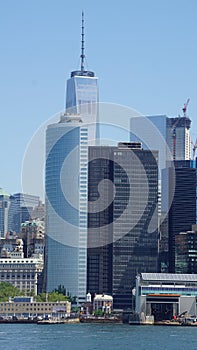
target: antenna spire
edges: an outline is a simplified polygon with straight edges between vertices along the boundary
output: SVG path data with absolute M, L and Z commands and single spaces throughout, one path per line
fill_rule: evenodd
M 81 41 L 81 57 L 80 55 L 81 59 L 81 71 L 84 72 L 85 55 L 84 52 L 84 41 L 85 43 L 84 38 L 84 11 L 82 11 L 82 26 Z

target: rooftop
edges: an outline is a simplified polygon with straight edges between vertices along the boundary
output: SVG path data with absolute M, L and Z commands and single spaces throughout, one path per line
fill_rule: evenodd
M 143 280 L 152 281 L 190 281 L 197 282 L 197 274 L 182 274 L 164 273 L 141 273 L 140 276 Z

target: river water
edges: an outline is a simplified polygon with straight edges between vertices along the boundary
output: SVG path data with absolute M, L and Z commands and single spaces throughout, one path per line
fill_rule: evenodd
M 0 349 L 5 350 L 82 350 L 135 350 L 167 350 L 175 349 L 186 350 L 197 350 L 197 327 L 153 326 L 139 326 L 115 324 L 63 324 L 56 325 L 18 324 L 0 324 Z

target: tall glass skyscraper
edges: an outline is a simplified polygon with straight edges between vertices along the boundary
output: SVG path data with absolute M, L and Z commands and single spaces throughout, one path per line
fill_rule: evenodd
M 88 156 L 88 128 L 83 124 L 82 119 L 78 116 L 68 116 L 65 114 L 61 119 L 59 123 L 52 124 L 48 126 L 46 134 L 46 176 L 45 180 L 46 194 L 46 268 L 47 276 L 46 281 L 47 291 L 52 291 L 60 285 L 63 285 L 72 297 L 76 296 L 79 302 L 84 301 L 86 295 L 87 233 L 87 198 Z
M 93 72 L 84 70 L 84 17 L 82 13 L 82 40 L 81 63 L 81 70 L 73 71 L 70 78 L 67 83 L 66 104 L 66 110 L 63 114 L 59 122 L 48 126 L 46 134 L 46 171 L 45 176 L 46 200 L 46 291 L 52 291 L 60 285 L 64 285 L 67 291 L 72 297 L 76 296 L 79 303 L 86 301 L 87 267 L 87 216 L 88 194 L 88 144 L 96 144 L 98 113 L 98 92 L 97 79 Z

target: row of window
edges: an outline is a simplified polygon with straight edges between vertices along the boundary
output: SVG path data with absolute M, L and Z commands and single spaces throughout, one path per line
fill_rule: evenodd
M 9 278 L 16 279 L 21 279 L 19 278 L 28 279 L 34 279 L 35 277 L 35 275 L 34 274 L 30 275 L 29 273 L 28 275 L 22 274 L 24 275 L 16 274 L 18 275 L 12 274 L 13 275 L 7 274 L 1 274 L 0 277 L 2 279 L 11 279 Z

